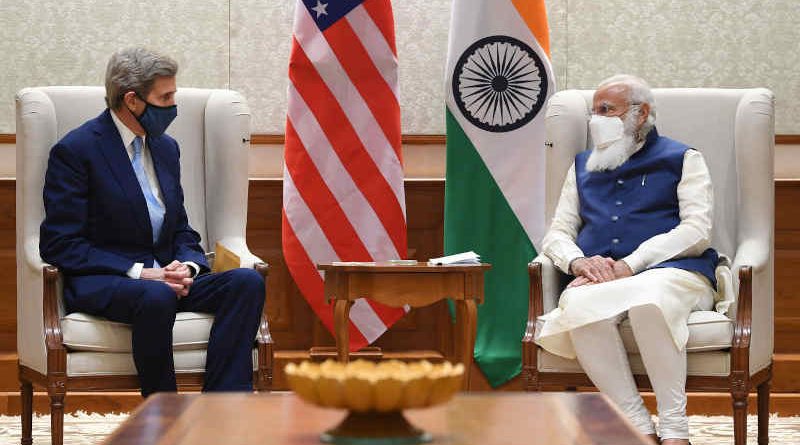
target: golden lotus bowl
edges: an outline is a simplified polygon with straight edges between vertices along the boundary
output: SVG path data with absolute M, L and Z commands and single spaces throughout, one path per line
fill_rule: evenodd
M 285 370 L 290 388 L 302 399 L 312 404 L 324 407 L 343 409 L 358 413 L 366 413 L 370 412 L 387 413 L 406 409 L 427 407 L 443 403 L 451 399 L 461 388 L 464 372 L 463 364 L 452 365 L 448 362 L 433 364 L 427 361 L 407 363 L 395 360 L 386 361 L 378 363 L 362 360 L 345 363 L 329 360 L 319 364 L 305 361 L 299 364 L 288 363 Z

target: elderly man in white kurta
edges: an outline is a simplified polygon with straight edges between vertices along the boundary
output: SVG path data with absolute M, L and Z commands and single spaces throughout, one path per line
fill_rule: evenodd
M 544 315 L 536 340 L 547 351 L 568 358 L 576 358 L 595 385 L 612 399 L 640 431 L 655 438 L 657 433 L 636 387 L 618 328 L 620 321 L 629 318 L 641 357 L 657 398 L 660 434 L 664 444 L 687 444 L 689 436 L 685 394 L 687 322 L 691 310 L 710 310 L 715 300 L 717 253 L 710 246 L 712 223 L 713 191 L 708 170 L 701 153 L 681 143 L 659 135 L 655 127 L 656 107 L 648 85 L 638 77 L 617 75 L 601 83 L 595 93 L 589 127 L 595 149 L 578 154 L 566 177 L 552 224 L 542 243 L 544 252 L 562 272 L 575 276 L 560 297 L 558 308 Z

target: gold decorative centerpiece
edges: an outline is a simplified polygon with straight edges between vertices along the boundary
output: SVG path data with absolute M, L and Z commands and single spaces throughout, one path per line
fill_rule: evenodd
M 363 444 L 392 445 L 416 444 L 431 441 L 431 435 L 414 427 L 402 415 L 403 409 L 430 407 L 450 400 L 461 387 L 464 371 L 463 364 L 452 365 L 448 362 L 436 365 L 426 361 L 409 363 L 393 360 L 377 363 L 362 360 L 346 363 L 329 360 L 321 364 L 303 362 L 298 365 L 291 363 L 286 366 L 285 370 L 290 387 L 305 401 L 319 406 L 348 410 L 349 414 L 338 426 L 321 434 L 322 442 L 349 445 Z

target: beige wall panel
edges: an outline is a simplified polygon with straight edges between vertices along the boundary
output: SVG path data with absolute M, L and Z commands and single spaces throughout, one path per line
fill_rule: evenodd
M 800 17 L 800 4 L 797 0 L 743 1 L 717 0 L 696 1 L 678 0 L 642 1 L 622 0 L 568 0 L 567 26 L 568 30 L 567 83 L 559 88 L 590 88 L 609 75 L 626 72 L 642 76 L 655 87 L 769 87 L 777 96 L 776 131 L 780 134 L 800 134 L 800 82 L 800 53 L 797 49 L 800 33 L 797 22 Z
M 444 116 L 444 97 L 445 69 L 451 0 L 396 0 L 392 2 L 395 19 L 399 66 L 400 98 L 403 133 L 420 134 L 444 134 L 445 121 Z
M 285 124 L 287 69 L 295 0 L 236 0 L 204 2 L 185 0 L 155 0 L 147 3 L 112 0 L 63 1 L 45 0 L 18 1 L 0 0 L 0 51 L 8 62 L 0 74 L 0 133 L 14 133 L 13 93 L 26 85 L 101 84 L 107 58 L 113 50 L 128 44 L 145 44 L 174 55 L 182 65 L 179 84 L 185 86 L 234 88 L 244 93 L 252 107 L 254 133 L 283 133 Z M 663 0 L 649 3 L 636 0 L 546 0 L 551 30 L 551 49 L 558 88 L 590 88 L 607 75 L 627 71 L 646 77 L 656 87 L 685 86 L 770 87 L 778 97 L 776 129 L 781 134 L 800 134 L 800 83 L 800 51 L 796 50 L 800 35 L 796 22 L 800 14 L 800 3 L 795 0 L 744 1 L 712 0 L 705 1 Z M 452 0 L 397 0 L 393 1 L 400 63 L 400 95 L 404 133 L 444 133 L 444 67 Z
M 133 45 L 145 45 L 172 55 L 182 65 L 177 82 L 185 86 L 222 88 L 228 86 L 229 36 L 229 15 L 228 2 L 201 2 L 186 0 L 135 2 L 123 0 L 88 0 L 80 1 L 28 0 L 24 1 L 2 0 L 0 4 L 0 52 L 4 59 L 4 67 L 0 71 L 0 133 L 15 133 L 13 94 L 22 87 L 49 85 L 101 85 L 104 81 L 105 66 L 111 53 L 122 47 Z
M 546 0 L 545 2 L 548 14 L 548 23 L 550 30 L 550 40 L 551 60 L 556 80 L 556 88 L 561 91 L 567 83 L 567 68 L 568 44 L 569 40 L 567 22 L 568 0 Z
M 241 92 L 247 98 L 252 117 L 251 126 L 253 132 L 258 133 L 283 134 L 285 128 L 288 78 L 287 74 L 291 40 L 291 34 L 295 0 L 231 0 L 231 88 Z

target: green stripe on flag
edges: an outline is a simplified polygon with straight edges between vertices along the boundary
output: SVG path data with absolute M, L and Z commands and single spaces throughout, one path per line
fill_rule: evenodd
M 447 161 L 445 203 L 444 250 L 447 255 L 471 250 L 481 255 L 482 262 L 492 263 L 492 268 L 485 276 L 485 302 L 478 309 L 478 323 L 475 350 L 475 360 L 493 387 L 499 386 L 519 374 L 521 370 L 521 340 L 526 327 L 528 308 L 528 283 L 527 264 L 535 255 L 535 250 L 530 240 L 477 151 L 448 109 L 446 113 L 447 141 Z

